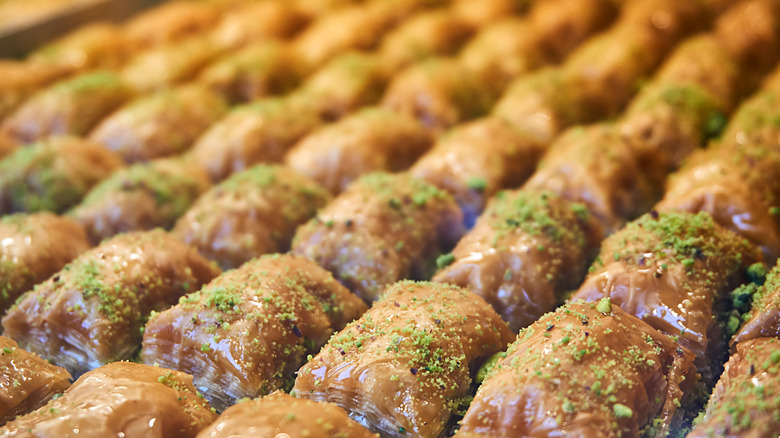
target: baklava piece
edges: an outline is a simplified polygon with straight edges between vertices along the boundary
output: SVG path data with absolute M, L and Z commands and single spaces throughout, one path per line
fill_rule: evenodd
M 455 125 L 487 114 L 496 99 L 492 86 L 482 81 L 472 72 L 455 59 L 449 58 L 435 58 L 411 66 L 399 73 L 390 84 L 382 100 L 381 105 L 391 110 L 407 114 L 417 119 L 434 132 L 440 132 L 451 128 Z
M 689 438 L 706 438 L 718 436 L 729 437 L 775 438 L 780 427 L 780 349 L 780 340 L 776 338 L 758 338 L 737 344 L 736 351 L 725 365 L 725 369 L 714 390 L 704 416 L 687 436 Z
M 9 116 L 31 96 L 40 89 L 63 77 L 67 72 L 61 68 L 33 63 L 4 59 L 0 63 L 0 75 L 3 79 L 0 83 L 0 123 Z M 1 136 L 7 133 L 0 133 Z
M 406 115 L 379 108 L 368 108 L 322 128 L 307 136 L 289 151 L 285 159 L 287 165 L 316 181 L 332 193 L 337 194 L 344 190 L 350 183 L 362 175 L 377 171 L 395 172 L 405 170 L 432 145 L 432 137 L 418 121 Z
M 6 131 L 21 142 L 29 143 L 50 136 L 60 134 L 85 135 L 103 118 L 133 97 L 131 87 L 115 74 L 103 71 L 98 71 L 84 74 L 58 82 L 48 88 L 44 88 L 33 95 L 3 122 L 1 129 Z
M 346 412 L 340 407 L 327 403 L 321 403 L 295 398 L 281 392 L 276 392 L 261 399 L 240 401 L 223 412 L 217 420 L 199 434 L 197 438 L 275 438 L 282 434 L 292 437 L 323 438 L 338 438 L 342 437 L 359 438 L 376 438 L 380 436 L 371 433 L 357 422 L 349 418 Z
M 407 174 L 374 173 L 359 179 L 319 212 L 318 216 L 299 228 L 293 242 L 292 251 L 313 260 L 329 271 L 352 291 L 367 302 L 375 301 L 387 285 L 403 279 L 428 280 L 436 267 L 437 257 L 451 249 L 464 232 L 462 214 L 450 195 Z
M 203 132 L 227 112 L 227 104 L 222 97 L 204 86 L 194 85 L 186 85 L 179 87 L 142 97 L 131 102 L 106 118 L 91 132 L 89 138 L 118 153 L 126 162 L 146 161 L 156 158 L 179 154 L 187 150 L 199 136 Z
M 760 251 L 743 238 L 717 225 L 708 214 L 670 213 L 652 212 L 630 223 L 624 228 L 606 239 L 588 277 L 573 297 L 596 302 L 605 296 L 629 314 L 634 315 L 661 332 L 676 339 L 676 343 L 692 351 L 696 357 L 696 363 L 706 385 L 714 385 L 727 343 L 721 326 L 715 316 L 722 309 L 727 293 L 746 280 L 748 266 L 760 260 Z
M 70 374 L 63 368 L 53 365 L 39 357 L 18 347 L 17 343 L 9 338 L 0 335 L 0 391 L 0 424 L 37 409 L 45 404 L 54 396 L 61 393 L 70 386 Z
M 79 203 L 91 188 L 106 178 L 123 165 L 121 158 L 98 143 L 71 136 L 55 136 L 17 149 L 15 153 L 0 162 L 0 213 L 49 211 L 59 213 Z
M 688 413 L 691 387 L 698 377 L 691 353 L 640 320 L 625 312 L 606 298 L 597 303 L 574 302 L 546 315 L 520 333 L 517 339 L 506 352 L 500 353 L 469 407 L 457 436 L 464 438 L 488 437 L 503 438 L 522 436 L 640 436 L 640 432 L 649 436 L 665 436 L 677 428 Z
M 364 106 L 376 104 L 380 101 L 392 74 L 392 70 L 377 55 L 355 52 L 348 52 L 335 58 L 321 68 L 313 75 L 305 81 L 303 85 L 292 94 L 292 99 L 314 108 L 322 119 L 328 121 L 337 120 L 352 112 Z
M 252 44 L 234 52 L 229 53 L 213 62 L 198 75 L 197 82 L 201 83 L 214 90 L 232 102 L 248 102 L 269 96 L 285 94 L 298 86 L 304 76 L 309 73 L 299 60 L 289 51 L 286 43 L 274 40 L 269 40 Z M 277 4 L 275 3 L 260 3 L 264 4 Z
M 434 10 L 414 15 L 406 22 L 386 35 L 378 51 L 379 54 L 395 71 L 436 55 L 446 56 L 455 54 L 474 32 L 474 28 L 461 18 L 448 11 Z
M 92 242 L 97 243 L 104 239 L 123 232 L 149 230 L 158 227 L 170 229 L 198 198 L 210 188 L 211 183 L 206 171 L 195 163 L 179 159 L 162 159 L 146 163 L 141 163 L 119 170 L 93 188 L 80 204 L 68 212 L 68 215 L 84 225 Z
M 208 36 L 196 35 L 183 40 L 164 44 L 138 53 L 131 58 L 119 73 L 124 80 L 138 91 L 144 93 L 158 91 L 194 79 L 203 68 L 224 53 L 226 49 L 218 44 Z
M 20 214 L 3 216 L 0 220 L 0 290 L 0 313 L 2 313 L 15 302 L 18 297 L 62 269 L 65 265 L 90 248 L 90 243 L 82 226 L 73 220 L 48 213 L 39 213 L 27 215 Z
M 215 261 L 224 269 L 236 268 L 253 258 L 266 254 L 287 252 L 297 228 L 316 215 L 317 210 L 325 205 L 330 199 L 329 193 L 316 183 L 288 168 L 278 166 L 258 165 L 249 169 L 235 174 L 200 197 L 177 223 L 173 231 L 174 235 L 195 248 L 204 256 Z
M 334 403 L 344 408 L 352 418 L 387 437 L 434 437 L 443 436 L 457 410 L 470 401 L 476 371 L 485 360 L 504 349 L 514 336 L 497 314 L 480 298 L 467 290 L 453 286 L 405 281 L 393 285 L 369 311 L 332 338 L 320 352 L 299 370 L 293 393 L 296 397 Z
M 505 120 L 497 117 L 485 117 L 456 127 L 439 138 L 433 147 L 411 167 L 410 173 L 452 194 L 463 212 L 466 226 L 470 228 L 481 213 L 488 200 L 501 189 L 518 187 L 532 174 L 545 146 L 539 142 L 530 134 L 519 129 Z
M 465 287 L 487 300 L 515 332 L 529 325 L 561 303 L 565 293 L 579 286 L 586 273 L 586 269 L 602 237 L 583 205 L 567 201 L 554 194 L 517 191 L 498 193 L 472 230 L 463 237 L 452 252 L 452 262 L 433 277 L 433 281 Z
M 79 28 L 52 42 L 43 46 L 35 51 L 28 57 L 29 61 L 60 68 L 71 73 L 81 72 L 96 68 L 115 69 L 119 67 L 131 53 L 131 48 L 117 25 L 107 22 L 96 22 Z
M 295 371 L 304 363 L 308 354 L 314 354 L 326 343 L 330 336 L 366 311 L 366 305 L 337 282 L 332 275 L 309 260 L 291 255 L 273 255 L 249 262 L 218 277 L 199 291 L 182 298 L 177 306 L 151 317 L 145 328 L 141 357 L 144 362 L 180 370 L 193 375 L 195 384 L 216 409 L 223 410 L 242 397 L 255 397 L 291 386 Z
M 129 438 L 162 437 L 194 438 L 199 431 L 215 420 L 217 416 L 192 384 L 192 378 L 184 373 L 130 362 L 115 362 L 96 369 L 82 376 L 60 397 L 51 401 L 36 411 L 20 417 L 0 428 L 0 436 L 64 437 L 76 435 L 87 437 L 105 437 L 112 436 Z
M 738 343 L 742 343 L 755 338 L 764 337 L 771 337 L 780 338 L 780 265 L 776 265 L 769 273 L 766 278 L 766 282 L 761 286 L 753 296 L 752 306 L 750 311 L 745 317 L 746 321 L 733 338 L 732 342 Z
M 73 374 L 78 375 L 107 363 L 130 358 L 141 346 L 143 325 L 153 310 L 161 311 L 176 303 L 180 297 L 200 287 L 218 275 L 220 271 L 194 250 L 160 230 L 148 232 L 130 233 L 115 237 L 84 253 L 48 280 L 20 298 L 2 320 L 5 335 L 19 342 L 21 346 L 67 369 Z
M 243 2 L 236 7 L 227 11 L 212 32 L 213 39 L 226 47 L 237 48 L 250 44 L 277 38 L 282 39 L 288 39 L 296 34 L 308 24 L 311 17 L 303 11 L 298 6 L 291 2 L 272 1 L 268 2 L 250 2 Z
M 233 108 L 221 119 L 213 125 L 198 139 L 190 152 L 192 158 L 207 170 L 212 180 L 216 182 L 227 178 L 231 173 L 241 171 L 260 163 L 271 163 L 280 162 L 288 150 L 299 140 L 323 124 L 316 111 L 309 106 L 288 100 L 270 99 Z

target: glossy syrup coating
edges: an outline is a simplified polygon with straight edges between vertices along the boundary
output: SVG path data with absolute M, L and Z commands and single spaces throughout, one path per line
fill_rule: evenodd
M 70 386 L 70 374 L 63 368 L 53 365 L 34 354 L 20 348 L 14 340 L 0 335 L 0 424 L 13 420 L 15 416 L 26 414 L 46 404 L 53 395 L 61 393 Z
M 774 150 L 759 144 L 741 145 L 731 144 L 717 144 L 691 156 L 681 170 L 670 177 L 666 194 L 656 207 L 660 211 L 684 211 L 693 213 L 702 211 L 710 214 L 718 224 L 739 234 L 761 248 L 766 262 L 771 264 L 780 254 L 780 215 L 777 210 L 780 200 L 780 180 L 776 175 L 780 174 L 780 150 Z
M 449 11 L 441 10 L 431 10 L 414 15 L 398 27 L 390 32 L 383 38 L 382 43 L 378 50 L 380 56 L 391 65 L 393 69 L 397 70 L 436 55 L 441 56 L 454 55 L 476 30 L 463 19 Z
M 0 162 L 0 213 L 49 211 L 59 213 L 79 203 L 89 191 L 93 187 L 123 165 L 121 157 L 96 142 L 69 136 L 55 136 L 17 149 L 15 153 Z
M 93 188 L 80 204 L 68 212 L 69 216 L 81 223 L 86 229 L 91 241 L 96 244 L 102 240 L 123 232 L 150 230 L 157 227 L 170 229 L 198 198 L 210 188 L 211 183 L 206 171 L 195 163 L 179 159 L 161 159 L 146 163 L 141 163 L 121 169 Z
M 391 110 L 410 115 L 435 132 L 443 131 L 455 125 L 487 114 L 496 97 L 494 92 L 489 85 L 481 81 L 475 74 L 453 58 L 434 58 L 411 66 L 400 72 L 391 82 L 382 100 L 381 105 Z
M 501 189 L 517 187 L 524 182 L 533 172 L 544 148 L 532 135 L 517 128 L 512 124 L 501 118 L 489 116 L 457 126 L 438 138 L 434 146 L 418 160 L 410 169 L 410 173 L 453 195 L 464 214 L 464 219 L 467 227 L 471 226 L 482 211 L 489 199 Z
M 775 438 L 780 427 L 780 340 L 776 338 L 758 338 L 737 344 L 736 351 L 725 365 L 725 369 L 713 392 L 705 413 L 688 436 L 689 438 L 730 437 Z
M 606 239 L 587 279 L 573 297 L 593 302 L 607 296 L 613 303 L 661 332 L 674 338 L 678 344 L 686 347 L 696 355 L 696 362 L 706 384 L 713 384 L 725 345 L 722 329 L 715 319 L 715 314 L 727 292 L 744 282 L 748 265 L 760 260 L 760 251 L 745 239 L 721 227 L 706 213 L 653 213 L 631 222 L 624 228 Z
M 188 38 L 167 43 L 139 52 L 126 63 L 119 73 L 122 78 L 136 90 L 142 93 L 162 90 L 193 79 L 204 67 L 224 53 L 226 49 L 209 36 L 199 34 Z
M 193 385 L 191 376 L 176 371 L 130 362 L 114 362 L 89 372 L 77 380 L 63 395 L 32 413 L 22 416 L 0 428 L 0 436 L 71 437 L 103 437 L 114 436 L 130 438 L 157 437 L 195 437 L 200 430 L 215 420 L 217 416 Z
M 640 320 L 625 312 L 605 299 L 598 303 L 570 303 L 543 317 L 520 333 L 517 339 L 506 352 L 500 353 L 497 361 L 477 392 L 455 437 L 469 438 L 484 437 L 545 437 L 558 435 L 592 437 L 640 436 L 640 431 L 648 436 L 664 436 L 680 425 L 689 401 L 688 391 L 698 378 L 691 352 L 679 346 Z
M 448 285 L 404 281 L 395 284 L 358 320 L 353 322 L 331 339 L 321 352 L 299 370 L 293 393 L 296 397 L 334 403 L 346 409 L 352 418 L 387 437 L 433 437 L 442 436 L 454 413 L 470 399 L 476 369 L 489 357 L 502 350 L 513 337 L 512 333 L 485 301 L 465 289 Z
M 564 293 L 579 286 L 585 274 L 588 263 L 602 237 L 584 205 L 567 201 L 552 193 L 515 191 L 498 193 L 472 230 L 463 237 L 452 252 L 453 261 L 434 276 L 432 281 L 453 284 L 467 288 L 486 300 L 515 332 L 529 325 L 562 302 Z
M 48 136 L 64 134 L 85 135 L 105 116 L 132 98 L 134 92 L 121 78 L 111 72 L 97 71 L 82 74 L 56 83 L 51 86 L 38 91 L 28 99 L 13 113 L 4 120 L 0 129 L 5 130 L 17 140 L 27 143 L 43 139 Z
M 351 419 L 343 409 L 333 404 L 296 398 L 278 391 L 261 399 L 249 400 L 245 399 L 227 409 L 218 419 L 199 434 L 197 438 L 237 438 L 241 437 L 252 438 L 277 438 L 281 433 L 293 437 L 326 438 L 339 438 L 348 437 L 361 438 L 380 437 L 371 433 L 357 422 Z
M 304 362 L 307 354 L 316 353 L 325 344 L 332 333 L 339 330 L 366 311 L 366 305 L 337 282 L 332 275 L 304 258 L 291 255 L 273 255 L 251 261 L 218 277 L 199 291 L 182 298 L 177 306 L 152 316 L 146 326 L 141 357 L 146 364 L 155 363 L 192 374 L 196 385 L 203 390 L 206 397 L 217 409 L 224 409 L 242 397 L 256 397 L 290 385 L 296 371 Z
M 620 137 L 620 133 L 616 125 L 609 123 L 603 123 L 568 129 L 556 140 L 542 159 L 538 169 L 522 188 L 539 191 L 550 191 L 570 201 L 583 203 L 589 212 L 606 232 L 613 232 L 621 227 L 625 220 L 635 217 L 650 209 L 654 201 L 661 195 L 657 193 L 661 188 L 652 184 L 647 175 L 641 172 L 637 155 Z
M 214 182 L 224 180 L 232 173 L 247 169 L 259 163 L 273 163 L 281 161 L 289 148 L 306 135 L 321 125 L 322 121 L 316 111 L 306 104 L 279 99 L 267 99 L 254 103 L 235 107 L 201 135 L 189 153 L 189 157 L 206 169 Z
M 162 310 L 176 303 L 180 297 L 190 291 L 196 290 L 219 274 L 219 270 L 194 250 L 159 229 L 154 231 L 123 234 L 107 241 L 81 255 L 55 275 L 22 297 L 7 313 L 2 322 L 5 335 L 12 338 L 28 349 L 78 375 L 109 362 L 129 358 L 141 345 L 142 327 L 152 310 Z
M 765 283 L 761 286 L 753 297 L 753 302 L 750 312 L 746 317 L 746 322 L 735 335 L 731 342 L 739 344 L 755 338 L 764 337 L 769 337 L 780 338 L 780 264 L 778 264 L 768 274 Z
M 464 232 L 462 214 L 450 195 L 407 174 L 374 173 L 361 178 L 319 212 L 318 216 L 298 229 L 292 245 L 293 253 L 307 257 L 333 273 L 335 277 L 366 302 L 376 301 L 386 286 L 403 279 L 429 279 L 435 266 L 437 257 L 451 248 Z
M 433 141 L 432 137 L 417 120 L 406 115 L 375 107 L 362 110 L 335 123 L 319 129 L 298 142 L 286 155 L 285 164 L 317 182 L 332 193 L 337 194 L 344 190 L 350 183 L 362 175 L 377 171 L 395 172 L 405 170 L 430 147 Z
M 522 17 L 506 16 L 483 28 L 464 48 L 459 56 L 463 63 L 500 89 L 505 88 L 511 81 L 519 76 L 544 65 L 559 63 L 580 44 L 592 35 L 607 26 L 615 17 L 616 9 L 610 0 L 557 0 L 536 2 L 527 15 Z
M 361 107 L 378 103 L 382 97 L 393 73 L 392 69 L 377 55 L 366 53 L 350 51 L 335 58 L 317 70 L 315 74 L 308 78 L 301 87 L 292 94 L 292 99 L 314 108 L 321 118 L 328 121 L 337 120 Z
M 73 220 L 48 213 L 38 213 L 29 215 L 17 214 L 3 216 L 0 220 L 0 290 L 0 313 L 2 313 L 15 302 L 18 297 L 60 270 L 73 259 L 90 248 L 90 243 L 82 226 Z
M 312 17 L 292 2 L 253 2 L 243 2 L 236 7 L 226 11 L 212 32 L 212 36 L 218 43 L 231 48 L 238 48 L 250 44 L 277 38 L 282 39 L 288 39 L 303 29 L 310 21 Z
M 183 0 L 177 0 L 164 3 L 137 15 L 124 25 L 123 31 L 126 37 L 134 47 L 143 48 L 155 46 L 209 30 L 218 22 L 221 17 L 219 9 L 205 2 L 195 2 Z
M 288 44 L 277 40 L 262 40 L 225 55 L 210 64 L 200 72 L 196 80 L 217 92 L 232 102 L 248 102 L 269 96 L 285 94 L 298 86 L 304 76 L 309 73 L 303 64 L 288 49 Z M 277 2 L 263 2 L 258 5 L 281 4 Z
M 103 120 L 90 134 L 89 138 L 116 152 L 127 162 L 147 161 L 156 158 L 180 154 L 190 148 L 200 134 L 227 112 L 227 102 L 218 94 L 203 86 L 192 84 L 141 97 L 129 103 Z
M 317 210 L 325 205 L 330 199 L 330 194 L 319 185 L 289 168 L 261 164 L 233 175 L 201 196 L 176 224 L 172 234 L 194 247 L 204 256 L 215 261 L 224 269 L 236 268 L 253 258 L 272 253 L 284 253 L 290 249 L 290 244 L 297 228 L 316 215 Z
M 27 59 L 32 62 L 61 68 L 71 73 L 81 72 L 96 68 L 114 69 L 120 66 L 132 52 L 131 46 L 122 33 L 120 27 L 110 22 L 95 22 L 76 29 L 34 51 Z

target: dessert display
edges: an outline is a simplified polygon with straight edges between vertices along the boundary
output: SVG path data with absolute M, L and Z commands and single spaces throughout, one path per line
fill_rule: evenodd
M 780 0 L 167 0 L 118 22 L 92 21 L 36 47 L 20 59 L 0 59 L 0 235 L 0 436 L 72 436 L 465 437 L 775 437 L 780 428 L 780 106 Z

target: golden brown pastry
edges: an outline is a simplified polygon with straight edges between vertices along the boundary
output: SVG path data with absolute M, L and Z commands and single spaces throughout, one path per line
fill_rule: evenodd
M 62 134 L 85 135 L 104 117 L 130 99 L 133 95 L 131 88 L 120 78 L 112 73 L 101 71 L 84 74 L 58 82 L 35 93 L 0 125 L 0 130 L 5 130 L 15 138 L 22 142 L 28 143 L 53 135 Z
M 366 305 L 337 282 L 332 275 L 309 260 L 293 255 L 272 255 L 251 261 L 218 277 L 199 291 L 182 298 L 178 305 L 151 317 L 145 328 L 141 357 L 144 362 L 181 370 L 194 376 L 194 383 L 216 409 L 223 410 L 242 397 L 255 397 L 291 386 L 295 371 L 305 362 L 307 355 L 319 351 L 331 335 L 366 311 Z
M 109 22 L 97 22 L 80 27 L 53 42 L 47 44 L 33 52 L 27 59 L 32 62 L 58 67 L 72 73 L 96 68 L 115 69 L 119 67 L 132 52 L 130 45 L 124 37 L 119 26 Z
M 239 50 L 229 53 L 213 62 L 198 75 L 197 81 L 215 90 L 232 102 L 248 102 L 272 95 L 279 95 L 287 93 L 299 85 L 305 75 L 309 73 L 303 64 L 289 51 L 286 43 L 275 40 L 267 40 L 251 44 Z M 281 4 L 274 2 L 266 2 L 261 4 Z
M 124 80 L 139 92 L 152 92 L 171 87 L 171 86 L 194 79 L 203 68 L 224 53 L 225 48 L 208 36 L 197 35 L 182 40 L 164 44 L 139 52 L 131 58 L 119 73 Z
M 616 8 L 611 0 L 556 0 L 536 2 L 525 18 L 509 16 L 495 22 L 484 28 L 462 51 L 460 58 L 466 66 L 494 85 L 497 90 L 502 90 L 514 79 L 523 74 L 547 64 L 559 63 L 582 42 L 611 23 L 616 15 Z
M 287 252 L 296 229 L 314 216 L 319 208 L 323 207 L 330 199 L 329 193 L 319 185 L 289 168 L 261 164 L 235 174 L 200 197 L 178 221 L 173 231 L 174 235 L 195 248 L 204 256 L 215 261 L 224 269 L 236 268 L 253 258 L 266 254 Z
M 226 12 L 212 32 L 212 36 L 218 43 L 228 47 L 236 48 L 249 44 L 268 40 L 274 38 L 287 39 L 296 34 L 309 23 L 311 16 L 303 11 L 300 7 L 291 2 L 269 1 L 254 2 L 250 1 L 242 3 Z
M 29 97 L 41 88 L 50 84 L 65 75 L 66 71 L 58 67 L 26 62 L 9 60 L 0 60 L 0 75 L 3 79 L 0 83 L 0 123 L 10 115 Z
M 327 403 L 319 403 L 293 397 L 278 391 L 261 399 L 249 400 L 241 400 L 221 414 L 219 418 L 199 434 L 197 438 L 237 438 L 241 437 L 254 438 L 275 438 L 282 434 L 293 437 L 328 438 L 350 437 L 359 438 L 380 437 L 376 434 L 372 434 L 357 422 L 349 418 L 343 408 Z
M 700 153 L 694 154 L 677 174 L 670 177 L 666 194 L 655 208 L 662 211 L 708 212 L 719 225 L 736 232 L 761 248 L 766 261 L 771 264 L 780 254 L 780 215 L 777 208 L 780 203 L 780 151 L 759 144 L 741 145 L 727 143 L 714 145 Z
M 70 386 L 70 374 L 63 368 L 51 364 L 39 357 L 18 347 L 14 340 L 0 335 L 0 424 L 13 419 L 18 415 L 26 414 L 46 404 L 51 397 L 62 392 Z
M 5 335 L 12 338 L 28 349 L 78 375 L 112 361 L 127 359 L 141 346 L 143 324 L 153 310 L 160 311 L 176 303 L 180 297 L 199 288 L 219 274 L 219 270 L 194 250 L 160 230 L 119 235 L 82 254 L 59 272 L 24 296 L 7 313 L 2 321 Z
M 705 23 L 706 8 L 694 2 L 679 2 L 672 0 L 649 0 L 627 3 L 615 25 L 605 32 L 593 38 L 573 52 L 561 67 L 520 78 L 513 82 L 493 110 L 494 114 L 501 115 L 536 134 L 547 143 L 565 128 L 573 124 L 590 122 L 617 115 L 635 92 L 643 78 L 654 70 L 680 39 Z
M 570 202 L 551 193 L 544 192 L 502 191 L 492 200 L 474 228 L 463 237 L 452 252 L 451 263 L 432 277 L 435 282 L 454 284 L 468 289 L 485 299 L 515 332 L 529 325 L 561 303 L 565 293 L 580 285 L 589 262 L 602 237 L 584 205 Z
M 406 115 L 393 112 L 386 109 L 373 107 L 362 110 L 335 123 L 324 127 L 310 134 L 295 145 L 285 157 L 285 164 L 316 181 L 332 193 L 337 194 L 344 190 L 350 183 L 362 175 L 377 171 L 399 172 L 406 169 L 432 145 L 432 137 L 417 120 Z
M 483 209 L 488 199 L 501 189 L 516 187 L 523 183 L 533 172 L 540 157 L 544 146 L 531 135 L 519 129 L 504 119 L 489 116 L 457 126 L 438 139 L 433 148 L 420 158 L 410 169 L 410 173 L 452 194 L 463 212 L 466 226 L 470 228 Z
M 780 340 L 776 338 L 759 338 L 737 344 L 736 351 L 726 364 L 724 372 L 715 388 L 704 416 L 687 436 L 691 438 L 707 438 L 717 436 L 763 438 L 775 438 L 780 427 L 780 377 L 778 373 L 780 366 Z
M 573 297 L 593 301 L 606 297 L 625 311 L 641 319 L 657 330 L 673 338 L 696 355 L 696 362 L 706 384 L 714 384 L 725 344 L 722 329 L 715 318 L 716 307 L 723 302 L 724 295 L 745 280 L 747 267 L 760 259 L 760 252 L 745 239 L 721 227 L 707 213 L 659 213 L 653 212 L 631 222 L 624 228 L 606 239 L 587 279 Z
M 55 136 L 18 149 L 15 153 L 0 162 L 0 213 L 50 211 L 57 213 L 62 212 L 79 203 L 90 189 L 123 165 L 121 157 L 97 143 L 76 137 L 66 136 Z
M 380 1 L 337 9 L 319 17 L 297 36 L 294 41 L 292 50 L 309 68 L 317 68 L 341 53 L 351 50 L 369 50 L 378 45 L 384 33 L 396 23 L 398 18 L 392 7 L 384 7 Z
M 32 413 L 22 416 L 0 428 L 0 436 L 66 437 L 76 436 L 93 438 L 113 436 L 131 438 L 156 437 L 194 437 L 198 432 L 217 418 L 215 414 L 193 385 L 191 377 L 176 371 L 129 362 L 115 362 L 96 369 L 80 377 L 63 395 Z
M 769 273 L 766 278 L 766 281 L 753 296 L 753 301 L 749 314 L 745 315 L 746 322 L 733 337 L 732 342 L 739 344 L 755 338 L 766 337 L 771 337 L 780 338 L 780 268 L 777 264 Z
M 129 103 L 103 120 L 90 134 L 89 138 L 116 152 L 127 162 L 146 161 L 156 158 L 180 154 L 189 148 L 202 132 L 227 112 L 227 104 L 223 98 L 213 91 L 201 85 L 189 84 L 141 97 Z
M 446 10 L 433 10 L 414 15 L 407 21 L 389 33 L 384 37 L 381 45 L 378 50 L 379 54 L 395 71 L 435 55 L 454 55 L 472 35 L 475 29 L 462 18 Z
M 619 229 L 626 220 L 636 217 L 648 210 L 660 195 L 662 188 L 651 184 L 647 175 L 641 172 L 637 156 L 633 151 L 620 137 L 620 133 L 616 125 L 608 123 L 570 128 L 557 139 L 542 159 L 538 169 L 523 187 L 529 190 L 550 191 L 570 201 L 583 203 L 607 234 Z
M 511 15 L 521 15 L 527 11 L 531 5 L 541 3 L 531 0 L 455 0 L 451 2 L 453 12 L 460 16 L 476 27 L 488 26 L 493 22 Z
M 453 58 L 435 58 L 413 65 L 399 73 L 390 84 L 382 100 L 381 105 L 391 110 L 407 114 L 417 119 L 435 133 L 451 128 L 455 125 L 487 114 L 496 97 L 493 88 L 479 79 L 476 74 Z
M 285 99 L 268 99 L 234 108 L 213 125 L 197 141 L 188 155 L 207 170 L 213 181 L 221 181 L 231 174 L 251 167 L 259 163 L 272 163 L 281 161 L 289 148 L 302 138 L 320 126 L 322 122 L 316 110 L 302 102 Z
M 693 355 L 645 323 L 604 299 L 597 303 L 574 302 L 546 315 L 520 333 L 516 341 L 499 358 L 479 389 L 464 418 L 457 438 L 491 437 L 496 438 L 566 436 L 602 437 L 637 436 L 665 436 L 680 425 L 690 401 L 690 390 L 698 376 L 693 365 Z
M 138 164 L 119 170 L 93 188 L 80 204 L 68 212 L 69 216 L 81 223 L 85 228 L 93 244 L 122 232 L 148 230 L 158 227 L 169 229 L 185 213 L 198 197 L 210 188 L 211 183 L 205 170 L 193 162 L 179 159 L 163 159 L 145 163 Z
M 776 68 L 766 79 L 762 87 L 753 95 L 741 104 L 729 122 L 721 138 L 721 142 L 736 145 L 740 148 L 759 145 L 776 150 L 780 150 L 780 124 L 775 122 L 775 118 L 780 116 L 780 68 Z
M 176 0 L 163 3 L 136 16 L 125 24 L 123 31 L 127 39 L 134 47 L 145 48 L 181 39 L 188 36 L 206 31 L 213 27 L 219 20 L 221 16 L 218 8 L 205 2 L 182 0 Z
M 456 411 L 470 400 L 474 375 L 479 366 L 492 355 L 504 349 L 514 336 L 487 303 L 467 290 L 447 285 L 404 281 L 394 285 L 359 319 L 334 336 L 320 352 L 299 370 L 293 393 L 296 397 L 334 403 L 346 409 L 352 418 L 387 437 L 442 437 Z
M 329 271 L 352 291 L 367 302 L 376 301 L 386 286 L 403 279 L 428 279 L 433 272 L 439 255 L 450 250 L 464 232 L 462 215 L 451 195 L 407 174 L 372 173 L 357 180 L 306 224 L 298 229 L 292 245 L 293 252 L 313 260 Z
M 48 213 L 25 215 L 19 214 L 3 216 L 0 220 L 0 289 L 0 313 L 2 313 L 15 302 L 18 297 L 63 268 L 70 261 L 91 247 L 83 228 L 73 220 Z
M 313 107 L 324 120 L 331 121 L 336 120 L 364 106 L 371 105 L 379 102 L 391 77 L 392 70 L 376 55 L 357 52 L 348 52 L 337 57 L 319 69 L 292 95 L 292 99 L 301 102 L 305 105 Z

